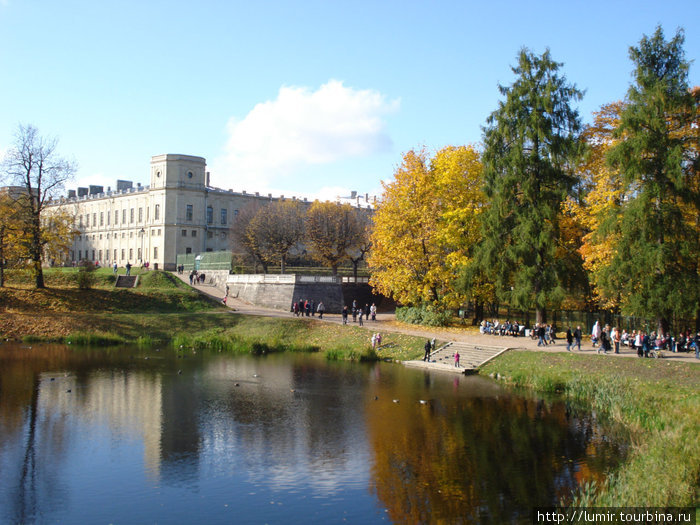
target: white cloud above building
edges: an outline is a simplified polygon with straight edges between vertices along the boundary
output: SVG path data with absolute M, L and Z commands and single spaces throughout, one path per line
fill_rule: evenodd
M 280 88 L 276 99 L 259 103 L 243 119 L 231 118 L 226 126 L 227 138 L 224 154 L 211 162 L 213 183 L 225 187 L 231 187 L 230 181 L 247 181 L 248 187 L 265 191 L 293 187 L 300 188 L 299 176 L 316 171 L 310 168 L 369 157 L 391 151 L 393 144 L 386 127 L 386 117 L 399 109 L 400 100 L 388 100 L 386 96 L 375 90 L 360 90 L 345 86 L 341 81 L 331 80 L 314 91 L 306 87 L 284 86 Z M 313 193 L 326 185 L 320 180 L 315 182 L 305 177 L 305 186 Z

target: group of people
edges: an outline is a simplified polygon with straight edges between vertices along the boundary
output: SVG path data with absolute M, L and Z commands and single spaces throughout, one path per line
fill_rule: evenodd
M 190 285 L 200 284 L 204 284 L 206 276 L 204 273 L 200 273 L 196 270 L 193 269 L 190 273 L 189 276 Z
M 377 308 L 374 302 L 370 306 L 367 302 L 364 308 L 359 305 L 356 300 L 353 300 L 351 308 L 346 305 L 343 308 L 341 313 L 343 325 L 347 324 L 349 316 L 352 314 L 353 322 L 359 322 L 359 326 L 363 326 L 363 315 L 365 320 L 369 320 L 371 316 L 372 321 L 376 321 Z
M 506 320 L 506 321 L 502 323 L 497 320 L 492 321 L 482 320 L 480 327 L 480 333 L 484 334 L 499 335 L 501 336 L 508 335 L 515 337 L 522 335 L 524 335 L 525 326 L 515 321 Z
M 298 301 L 293 303 L 291 311 L 296 316 L 307 316 L 305 317 L 314 316 L 317 312 L 321 320 L 325 311 L 325 306 L 322 301 L 316 304 L 315 300 L 301 299 Z

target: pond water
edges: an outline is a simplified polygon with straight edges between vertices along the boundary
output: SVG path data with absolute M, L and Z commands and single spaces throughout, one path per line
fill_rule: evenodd
M 487 379 L 408 369 L 392 363 L 360 364 L 327 362 L 319 355 L 230 356 L 225 353 L 127 348 L 89 349 L 58 345 L 31 345 L 0 343 L 0 523 L 224 524 L 235 523 L 418 523 L 437 522 L 528 523 L 533 507 L 554 505 L 581 482 L 601 479 L 622 460 L 625 452 L 624 440 L 611 429 L 562 402 L 515 394 Z

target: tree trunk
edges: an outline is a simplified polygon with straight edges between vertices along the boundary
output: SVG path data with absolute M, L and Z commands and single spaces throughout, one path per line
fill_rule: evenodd
M 545 323 L 546 321 L 546 308 L 542 307 L 536 307 L 536 323 L 541 324 Z
M 477 325 L 483 320 L 484 316 L 484 306 L 483 302 L 477 301 L 475 301 L 475 305 L 474 307 L 475 309 L 473 326 Z
M 331 265 L 332 273 L 332 274 L 334 277 L 337 276 L 338 270 L 338 265 L 333 265 L 332 267 Z
M 657 335 L 662 335 L 660 334 L 667 335 L 669 332 L 670 324 L 668 318 L 664 317 L 661 317 L 657 318 Z

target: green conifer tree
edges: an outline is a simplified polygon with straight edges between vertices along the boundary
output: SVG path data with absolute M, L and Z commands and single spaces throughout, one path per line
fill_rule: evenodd
M 524 49 L 518 55 L 518 66 L 511 68 L 517 77 L 510 87 L 498 86 L 505 99 L 489 117 L 484 132 L 485 191 L 490 204 L 485 214 L 483 240 L 479 248 L 479 262 L 485 273 L 495 280 L 497 294 L 514 307 L 525 310 L 535 307 L 537 322 L 545 322 L 547 308 L 555 305 L 565 296 L 562 284 L 565 270 L 555 254 L 560 238 L 559 220 L 561 205 L 575 182 L 572 175 L 575 158 L 581 153 L 580 118 L 571 103 L 581 99 L 582 93 L 559 73 L 561 64 L 553 61 L 548 50 L 539 57 Z
M 608 160 L 620 173 L 629 197 L 621 206 L 616 219 L 607 222 L 608 228 L 616 228 L 620 235 L 613 259 L 603 272 L 603 285 L 607 294 L 620 294 L 623 312 L 657 320 L 658 331 L 667 333 L 672 318 L 689 318 L 696 314 L 700 300 L 699 263 L 700 259 L 698 221 L 700 181 L 698 177 L 698 101 L 691 93 L 688 82 L 688 64 L 683 50 L 684 34 L 679 29 L 673 39 L 666 41 L 660 26 L 651 37 L 644 36 L 637 47 L 630 48 L 630 58 L 635 63 L 634 82 L 628 90 L 626 105 L 615 133 L 621 142 L 610 151 Z

